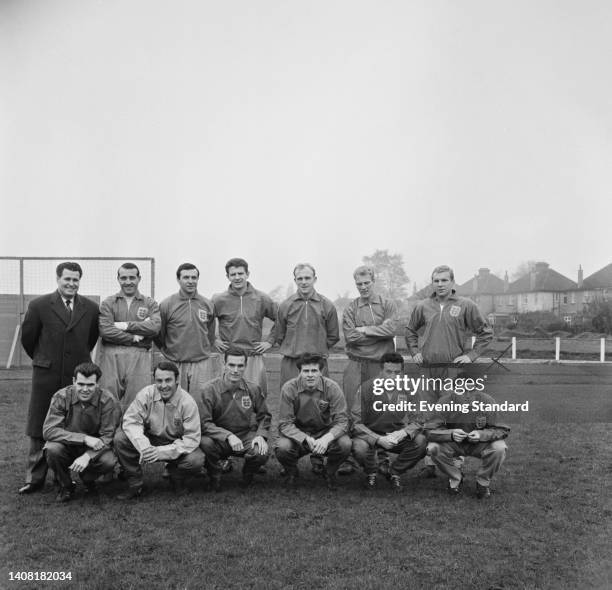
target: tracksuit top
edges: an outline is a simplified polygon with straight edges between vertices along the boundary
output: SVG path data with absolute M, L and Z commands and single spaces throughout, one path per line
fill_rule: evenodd
M 342 325 L 346 343 L 346 352 L 351 360 L 373 360 L 378 361 L 385 352 L 395 352 L 394 338 L 396 329 L 397 308 L 394 302 L 383 298 L 376 294 L 370 297 L 369 301 L 364 301 L 360 297 L 351 302 L 344 312 Z M 357 333 L 354 328 L 366 326 L 366 334 Z
M 491 329 L 475 303 L 467 298 L 457 296 L 453 290 L 441 307 L 435 293 L 429 298 L 419 301 L 413 310 L 406 328 L 406 343 L 412 356 L 419 351 L 419 345 L 418 331 L 423 325 L 425 329 L 422 339 L 421 353 L 425 363 L 442 363 L 451 362 L 460 355 L 468 355 L 473 362 L 484 351 L 493 338 L 493 334 Z M 473 332 L 476 337 L 474 348 L 470 349 L 466 345 L 466 332 Z
M 339 325 L 337 312 L 332 302 L 323 296 L 315 292 L 306 300 L 298 293 L 290 297 L 279 306 L 276 328 L 276 342 L 280 344 L 280 354 L 294 359 L 307 352 L 316 353 L 327 356 L 330 350 L 339 340 Z
M 279 409 L 279 432 L 286 437 L 301 443 L 305 440 L 307 435 L 317 438 L 329 432 L 336 439 L 348 431 L 348 418 L 345 398 L 338 384 L 326 377 L 321 377 L 314 390 L 310 391 L 306 389 L 305 381 L 299 376 L 288 381 L 282 388 Z
M 434 442 L 452 442 L 452 429 L 461 429 L 468 433 L 474 430 L 480 430 L 481 442 L 489 442 L 506 438 L 510 431 L 510 427 L 498 421 L 496 411 L 474 411 L 470 402 L 475 401 L 491 404 L 496 402 L 493 397 L 481 392 L 471 392 L 460 395 L 453 392 L 440 398 L 436 403 L 441 404 L 468 404 L 469 412 L 463 413 L 458 410 L 452 411 L 436 412 L 425 424 L 428 440 Z
M 262 324 L 265 316 L 276 323 L 277 310 L 276 305 L 268 295 L 255 289 L 251 284 L 247 282 L 247 289 L 243 295 L 239 295 L 230 284 L 227 291 L 214 295 L 213 300 L 215 315 L 218 319 L 220 339 L 233 347 L 252 353 L 254 347 L 254 343 L 262 341 Z M 272 345 L 275 340 L 275 328 L 273 327 L 267 340 Z
M 214 308 L 210 301 L 196 292 L 193 298 L 188 297 L 179 291 L 165 299 L 160 303 L 161 325 L 160 334 L 156 342 L 166 358 L 174 362 L 197 362 L 209 358 L 213 351 L 212 344 L 214 344 Z
M 137 291 L 128 310 L 126 296 L 121 291 L 105 299 L 100 306 L 99 327 L 100 335 L 104 344 L 130 346 L 150 350 L 153 338 L 158 335 L 161 327 L 161 320 L 159 306 L 152 298 L 144 296 Z M 114 322 L 128 322 L 128 328 L 124 331 L 114 327 Z M 143 336 L 143 340 L 137 343 L 133 341 L 133 335 Z
M 248 433 L 253 432 L 267 439 L 269 434 L 271 415 L 267 407 L 265 399 L 259 386 L 254 383 L 242 380 L 233 392 L 221 376 L 206 384 L 201 394 L 200 415 L 201 419 L 202 435 L 210 437 L 215 440 L 225 441 L 231 433 L 243 439 Z
M 378 401 L 385 404 L 395 404 L 412 401 L 410 397 L 405 391 L 394 390 L 377 395 L 373 394 L 373 378 L 363 384 L 359 390 L 352 409 L 353 426 L 355 434 L 363 438 L 371 445 L 375 444 L 377 437 L 402 429 L 407 433 L 409 438 L 412 439 L 423 430 L 423 425 L 418 423 L 416 413 L 405 411 L 392 411 L 387 409 L 380 411 L 374 410 L 374 403 Z

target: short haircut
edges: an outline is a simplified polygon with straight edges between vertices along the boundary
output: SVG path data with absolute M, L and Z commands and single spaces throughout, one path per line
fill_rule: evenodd
M 177 268 L 176 275 L 177 279 L 180 279 L 180 276 L 182 271 L 191 270 L 196 270 L 198 274 L 198 278 L 200 274 L 199 270 L 194 264 L 190 263 L 183 263 Z
M 325 358 L 321 355 L 314 353 L 304 353 L 297 359 L 296 364 L 297 367 L 301 372 L 302 366 L 309 364 L 317 364 L 321 371 L 325 366 Z
M 226 276 L 228 274 L 231 267 L 243 267 L 248 274 L 249 270 L 247 261 L 242 258 L 230 258 L 225 265 Z
M 380 359 L 380 363 L 382 367 L 386 363 L 401 364 L 404 368 L 404 360 L 403 356 L 399 353 L 395 352 L 388 352 L 384 353 Z
M 83 273 L 81 267 L 78 263 L 74 262 L 67 261 L 59 264 L 56 268 L 56 275 L 58 279 L 62 276 L 64 269 L 72 272 L 79 272 L 79 278 L 81 278 Z
M 353 274 L 353 277 L 356 278 L 359 276 L 369 275 L 370 276 L 372 281 L 375 281 L 375 272 L 374 270 L 371 266 L 363 265 L 356 268 Z
M 154 367 L 153 376 L 157 370 L 166 371 L 172 371 L 178 381 L 179 376 L 179 371 L 178 367 L 174 362 L 166 360 L 162 360 Z
M 229 356 L 244 357 L 245 361 L 245 365 L 248 361 L 248 355 L 246 351 L 241 349 L 233 348 L 228 348 L 224 353 L 224 362 L 227 362 L 227 360 Z
M 295 267 L 293 271 L 294 279 L 295 277 L 297 272 L 298 272 L 304 269 L 310 269 L 312 272 L 314 277 L 316 277 L 316 273 L 315 269 L 313 265 L 309 263 L 298 263 Z
M 126 262 L 122 264 L 121 264 L 117 271 L 117 276 L 119 277 L 120 272 L 121 268 L 123 268 L 127 270 L 136 270 L 136 273 L 139 278 L 140 276 L 140 271 L 138 267 L 135 263 L 131 262 Z
M 449 272 L 450 274 L 450 278 L 453 282 L 454 280 L 454 272 L 452 268 L 447 265 L 441 265 L 434 268 L 431 275 L 431 279 L 433 280 L 433 278 L 434 274 L 438 274 L 444 272 Z
M 73 372 L 73 376 L 76 380 L 76 378 L 79 373 L 85 377 L 91 377 L 92 375 L 96 375 L 96 382 L 101 378 L 102 372 L 99 366 L 92 362 L 85 362 L 77 365 Z

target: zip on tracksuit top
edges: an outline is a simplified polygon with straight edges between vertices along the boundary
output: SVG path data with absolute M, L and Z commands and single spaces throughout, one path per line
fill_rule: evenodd
M 159 337 L 155 340 L 165 357 L 174 362 L 197 362 L 209 358 L 214 351 L 212 347 L 214 343 L 214 308 L 210 301 L 196 292 L 191 299 L 179 291 L 165 299 L 160 303 L 161 327 Z
M 227 291 L 214 295 L 212 299 L 216 318 L 218 319 L 219 331 L 219 338 L 231 346 L 252 354 L 254 343 L 262 341 L 262 324 L 265 316 L 276 323 L 277 313 L 277 306 L 268 295 L 254 288 L 251 284 L 247 282 L 247 288 L 243 295 L 239 295 L 231 284 Z M 273 326 L 267 340 L 270 344 L 274 344 L 275 338 L 275 326 Z
M 220 377 L 206 384 L 201 394 L 201 405 L 199 405 L 201 421 L 202 436 L 208 436 L 214 440 L 225 441 L 231 433 L 242 439 L 252 432 L 256 432 L 256 436 L 260 436 L 268 440 L 271 421 L 271 415 L 267 407 L 265 399 L 259 386 L 253 383 L 241 379 L 235 391 Z
M 152 339 L 158 335 L 161 327 L 161 322 L 159 306 L 152 298 L 144 296 L 137 291 L 134 296 L 131 304 L 128 308 L 125 295 L 121 291 L 107 298 L 100 304 L 99 329 L 100 335 L 104 344 L 130 346 L 147 349 L 151 348 Z M 124 331 L 114 327 L 114 322 L 127 322 L 129 327 Z M 142 341 L 136 343 L 132 340 L 134 335 L 144 336 Z
M 346 400 L 338 384 L 326 377 L 320 377 L 315 389 L 310 392 L 306 387 L 305 382 L 300 376 L 288 381 L 282 388 L 279 409 L 279 433 L 301 444 L 309 436 L 317 438 L 329 432 L 336 440 L 348 431 L 348 420 Z
M 425 363 L 446 363 L 451 362 L 459 356 L 466 355 L 473 361 L 478 358 L 494 337 L 492 331 L 476 304 L 468 298 L 457 296 L 454 290 L 441 305 L 435 293 L 427 299 L 419 301 L 413 310 L 406 328 L 406 341 L 410 354 L 414 356 L 419 350 L 418 344 L 419 340 L 418 331 L 421 327 L 425 327 L 422 342 L 421 353 Z M 475 333 L 476 339 L 473 350 L 466 348 L 466 341 L 467 332 Z
M 339 341 L 339 325 L 337 312 L 332 302 L 315 291 L 309 298 L 305 299 L 298 293 L 285 300 L 279 307 L 276 328 L 276 342 L 280 344 L 280 353 L 284 356 L 295 359 L 305 353 L 317 353 L 327 357 L 330 349 Z
M 383 354 L 395 351 L 394 339 L 396 327 L 397 313 L 397 307 L 393 301 L 385 299 L 379 295 L 375 294 L 370 297 L 368 301 L 364 301 L 360 297 L 353 300 L 344 312 L 342 325 L 346 343 L 346 352 L 351 360 L 374 360 L 378 361 Z M 356 327 L 366 327 L 366 333 L 362 334 L 356 331 Z

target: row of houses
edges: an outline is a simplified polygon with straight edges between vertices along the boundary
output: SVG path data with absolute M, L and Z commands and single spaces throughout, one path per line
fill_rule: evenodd
M 570 325 L 577 316 L 583 313 L 590 302 L 597 299 L 612 300 L 612 262 L 584 279 L 581 266 L 577 273 L 576 282 L 551 268 L 547 262 L 537 262 L 529 272 L 514 281 L 509 281 L 507 271 L 503 279 L 495 275 L 487 268 L 480 268 L 473 278 L 456 287 L 456 293 L 474 300 L 493 325 L 522 312 L 545 311 L 551 312 Z M 431 285 L 413 294 L 412 299 L 421 299 L 431 294 Z

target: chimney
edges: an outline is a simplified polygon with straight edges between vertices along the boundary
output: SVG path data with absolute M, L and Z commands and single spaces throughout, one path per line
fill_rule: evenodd
M 504 277 L 504 284 L 503 291 L 506 292 L 508 291 L 509 287 L 509 279 L 507 271 L 506 270 Z
M 578 273 L 578 277 L 577 284 L 579 289 L 583 287 L 583 270 L 580 264 L 579 266 Z
M 479 276 L 484 277 L 488 276 L 490 273 L 490 269 L 488 268 L 480 268 L 478 272 Z
M 546 262 L 536 262 L 535 266 L 535 270 L 538 274 L 539 273 L 549 268 L 549 264 Z

